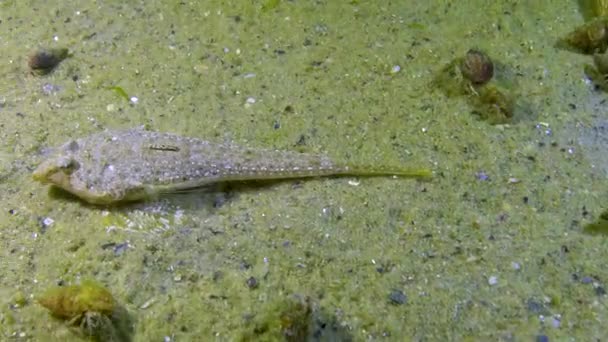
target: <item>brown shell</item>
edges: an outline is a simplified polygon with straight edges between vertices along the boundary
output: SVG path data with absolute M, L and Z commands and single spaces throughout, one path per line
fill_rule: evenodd
M 43 75 L 48 73 L 54 69 L 61 61 L 68 57 L 68 49 L 62 48 L 57 49 L 41 50 L 34 53 L 29 57 L 28 64 L 29 67 L 33 73 L 39 75 Z
M 494 74 L 494 68 L 493 63 L 487 54 L 479 50 L 471 49 L 467 53 L 460 65 L 460 69 L 464 77 L 473 83 L 473 84 L 480 85 L 484 84 L 491 80 Z

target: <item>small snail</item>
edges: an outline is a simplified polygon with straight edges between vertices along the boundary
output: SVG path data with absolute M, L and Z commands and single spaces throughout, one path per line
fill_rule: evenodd
M 53 70 L 59 63 L 69 56 L 68 49 L 64 48 L 56 48 L 58 49 L 40 50 L 34 53 L 30 56 L 28 61 L 28 65 L 34 75 L 43 75 L 47 74 Z
M 460 64 L 460 69 L 463 76 L 475 85 L 482 85 L 491 80 L 494 74 L 494 65 L 488 55 L 481 51 L 473 49 L 470 49 Z

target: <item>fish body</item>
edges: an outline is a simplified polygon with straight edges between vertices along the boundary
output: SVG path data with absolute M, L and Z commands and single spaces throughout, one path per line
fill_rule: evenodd
M 359 175 L 363 176 L 386 175 L 417 177 L 430 177 L 430 171 L 425 169 L 417 170 L 402 169 L 390 170 L 379 168 L 359 168 L 336 163 L 324 155 L 250 148 L 213 142 L 167 133 L 148 131 L 141 129 L 109 130 L 64 143 L 49 159 L 42 162 L 34 172 L 33 178 L 38 181 L 55 185 L 90 203 L 105 205 L 117 202 L 142 200 L 163 193 L 196 188 L 219 182 L 253 180 L 298 178 L 337 175 Z

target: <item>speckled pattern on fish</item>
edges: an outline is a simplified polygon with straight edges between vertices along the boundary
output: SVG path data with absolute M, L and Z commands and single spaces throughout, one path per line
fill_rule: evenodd
M 247 148 L 228 144 L 214 143 L 195 138 L 184 137 L 173 134 L 148 131 L 141 129 L 106 131 L 68 142 L 59 148 L 52 157 L 40 164 L 34 173 L 34 179 L 46 183 L 50 183 L 74 194 L 87 202 L 98 204 L 109 204 L 114 202 L 140 200 L 164 193 L 199 187 L 212 183 L 227 181 L 294 178 L 334 175 L 370 175 L 429 176 L 429 170 L 407 170 L 361 169 L 335 163 L 327 156 L 294 152 Z

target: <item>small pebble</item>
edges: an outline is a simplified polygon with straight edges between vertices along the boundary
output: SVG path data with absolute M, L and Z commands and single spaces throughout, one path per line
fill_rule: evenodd
M 536 340 L 536 342 L 549 342 L 549 337 L 545 335 L 537 335 Z
M 153 305 L 156 301 L 156 299 L 154 298 L 150 298 L 140 306 L 140 309 L 146 309 Z
M 552 321 L 552 326 L 555 328 L 559 328 L 561 325 L 561 315 L 557 314 L 553 316 Z
M 246 284 L 249 289 L 254 289 L 258 287 L 258 282 L 256 278 L 252 276 L 247 279 Z
M 119 256 L 123 254 L 129 247 L 128 241 L 124 243 L 118 244 L 113 247 L 113 251 L 115 256 Z
M 390 303 L 396 305 L 401 305 L 406 303 L 407 301 L 407 296 L 400 290 L 392 290 L 389 296 Z
M 42 87 L 42 93 L 46 95 L 51 95 L 57 92 L 61 89 L 60 87 L 49 83 L 45 83 Z
M 47 217 L 43 219 L 42 219 L 41 223 L 42 223 L 43 228 L 47 228 L 48 227 L 54 223 L 54 220 L 52 218 L 48 217 Z
M 483 171 L 481 171 L 476 173 L 476 178 L 479 180 L 484 181 L 489 180 L 489 176 Z

